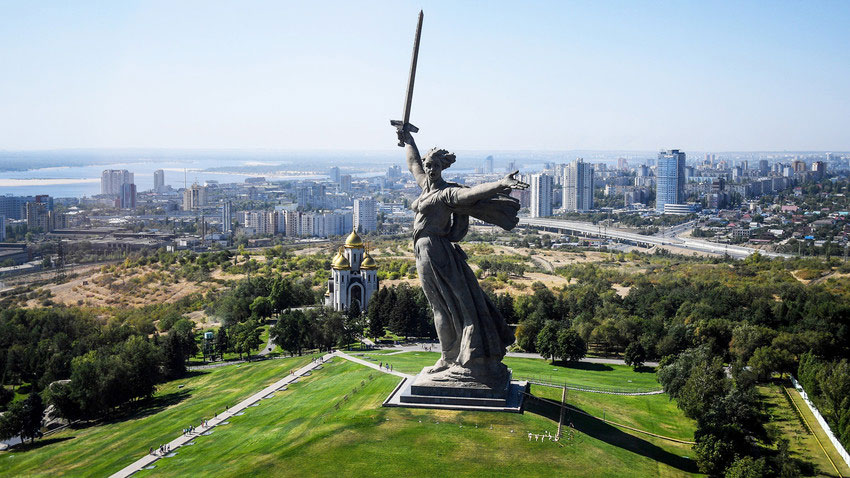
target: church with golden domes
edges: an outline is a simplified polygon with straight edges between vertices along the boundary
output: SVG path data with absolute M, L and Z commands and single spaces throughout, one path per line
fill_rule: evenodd
M 378 289 L 377 264 L 367 251 L 364 243 L 357 231 L 353 231 L 346 239 L 344 246 L 340 247 L 332 262 L 331 277 L 328 282 L 328 289 L 325 295 L 325 306 L 330 307 L 338 311 L 347 310 L 354 305 L 365 313 L 371 297 Z

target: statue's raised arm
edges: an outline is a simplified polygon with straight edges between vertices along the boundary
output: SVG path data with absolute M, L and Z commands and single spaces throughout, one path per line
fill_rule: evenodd
M 408 168 L 414 177 L 418 185 L 424 188 L 426 181 L 426 175 L 423 168 L 421 156 L 412 134 L 408 131 L 403 131 L 403 143 L 404 141 Z

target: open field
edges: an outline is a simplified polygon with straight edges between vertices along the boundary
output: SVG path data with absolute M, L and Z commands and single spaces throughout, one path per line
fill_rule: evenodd
M 195 445 L 180 449 L 176 456 L 158 461 L 154 469 L 141 471 L 137 476 L 443 476 L 450 470 L 454 476 L 689 476 L 697 470 L 692 460 L 682 457 L 690 453 L 689 447 L 645 436 L 633 435 L 589 417 L 575 416 L 572 437 L 559 442 L 528 440 L 528 433 L 556 432 L 557 423 L 547 418 L 553 411 L 544 406 L 523 414 L 439 411 L 380 407 L 381 403 L 397 383 L 397 378 L 351 363 L 337 359 L 310 377 L 299 382 L 216 430 L 212 436 L 198 438 Z M 676 411 L 668 419 L 690 422 Z
M 179 435 L 184 427 L 199 424 L 202 419 L 208 418 L 288 374 L 290 369 L 302 366 L 312 360 L 311 355 L 224 367 L 193 373 L 188 377 L 161 385 L 151 403 L 131 416 L 92 426 L 64 430 L 38 441 L 32 446 L 19 447 L 10 452 L 0 453 L 0 476 L 106 476 L 117 471 L 146 453 L 151 446 L 155 448 Z

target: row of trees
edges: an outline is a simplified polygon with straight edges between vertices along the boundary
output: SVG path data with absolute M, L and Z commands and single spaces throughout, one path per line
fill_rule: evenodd
M 639 342 L 648 360 L 674 355 L 692 346 L 708 344 L 714 353 L 726 361 L 739 361 L 746 364 L 753 358 L 763 373 L 794 371 L 798 356 L 808 350 L 828 359 L 850 355 L 850 305 L 844 296 L 819 285 L 804 286 L 784 271 L 776 271 L 770 261 L 760 262 L 753 263 L 737 263 L 730 268 L 688 268 L 664 270 L 641 276 L 619 276 L 590 265 L 572 275 L 579 277 L 579 282 L 554 292 L 537 283 L 532 286 L 534 294 L 515 298 L 514 313 L 518 322 L 517 345 L 527 351 L 535 351 L 537 335 L 549 319 L 570 323 L 587 343 L 609 353 L 622 353 L 631 343 Z M 612 287 L 615 280 L 632 288 L 625 297 L 618 294 Z
M 708 346 L 687 349 L 676 357 L 669 357 L 663 361 L 657 375 L 666 393 L 677 400 L 677 406 L 689 417 L 697 422 L 694 448 L 696 461 L 701 471 L 711 476 L 743 477 L 752 476 L 767 476 L 790 477 L 799 476 L 800 470 L 796 462 L 790 457 L 788 440 L 783 439 L 775 440 L 765 427 L 768 418 L 760 409 L 758 394 L 755 388 L 756 377 L 744 367 L 736 366 L 731 368 L 731 376 L 727 376 L 722 360 L 712 354 Z M 769 453 L 760 445 L 771 445 L 777 441 L 777 453 Z
M 373 294 L 370 300 L 368 311 L 368 332 L 370 336 L 379 338 L 385 336 L 385 328 L 398 336 L 411 337 L 436 338 L 433 320 L 432 311 L 421 287 L 412 287 L 406 283 L 395 286 L 382 288 Z
M 254 277 L 239 282 L 236 286 L 213 297 L 208 297 L 207 313 L 220 317 L 226 326 L 251 320 L 261 320 L 293 307 L 314 304 L 316 300 L 316 295 L 309 281 L 296 281 L 278 276 L 273 278 L 261 277 Z
M 280 315 L 278 321 L 270 330 L 270 336 L 273 342 L 290 354 L 300 354 L 305 350 L 315 349 L 328 350 L 336 346 L 341 347 L 349 346 L 364 330 L 363 317 L 356 308 L 351 308 L 348 313 L 344 313 L 325 308 L 320 309 L 298 310 L 288 311 Z
M 823 360 L 810 353 L 805 353 L 800 361 L 798 372 L 798 379 L 802 384 L 810 398 L 827 421 L 836 436 L 846 449 L 850 447 L 850 362 L 846 358 L 838 360 Z
M 549 320 L 544 326 L 538 334 L 535 344 L 538 351 L 543 357 L 548 358 L 554 362 L 556 358 L 566 361 L 577 361 L 583 359 L 587 352 L 587 345 L 577 332 L 564 322 Z

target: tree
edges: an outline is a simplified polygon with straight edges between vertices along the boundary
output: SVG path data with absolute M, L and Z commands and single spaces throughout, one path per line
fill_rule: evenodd
M 791 370 L 793 359 L 788 352 L 779 350 L 771 346 L 763 346 L 756 349 L 749 360 L 748 365 L 760 381 L 768 380 L 774 372 L 778 372 L 783 373 Z
M 351 307 L 346 311 L 344 325 L 341 335 L 340 346 L 344 347 L 356 341 L 359 336 L 361 335 L 364 328 L 364 316 L 358 307 Z
M 30 438 L 32 443 L 36 437 L 42 436 L 40 430 L 45 409 L 41 396 L 37 393 L 33 392 L 24 400 L 21 412 L 22 414 L 21 429 L 20 434 L 22 439 Z
M 725 373 L 719 358 L 695 363 L 684 385 L 677 396 L 678 405 L 689 418 L 698 419 L 706 411 L 713 402 L 723 396 L 726 391 L 726 384 Z
M 557 322 L 553 320 L 548 320 L 539 332 L 535 342 L 536 350 L 545 358 L 549 358 L 553 363 L 559 354 L 558 345 L 558 334 L 562 326 Z
M 747 363 L 757 348 L 770 345 L 772 341 L 777 334 L 772 330 L 762 326 L 751 325 L 747 323 L 743 323 L 733 329 L 730 345 L 730 350 L 733 356 L 742 363 Z
M 573 362 L 578 361 L 585 357 L 587 353 L 587 344 L 581 337 L 576 330 L 568 327 L 562 327 L 558 334 L 558 353 L 561 358 L 567 361 Z
M 261 320 L 269 317 L 272 315 L 273 307 L 271 302 L 268 297 L 262 296 L 257 296 L 253 301 L 250 306 L 251 316 L 257 320 Z
M 626 348 L 624 354 L 624 360 L 627 365 L 632 366 L 634 370 L 636 370 L 643 366 L 646 359 L 646 352 L 640 342 L 636 341 L 629 344 Z
M 221 326 L 218 330 L 216 338 L 216 349 L 222 359 L 224 354 L 230 350 L 230 343 L 226 328 Z
M 261 330 L 257 322 L 253 320 L 235 325 L 232 329 L 232 334 L 235 351 L 239 354 L 240 360 L 243 353 L 247 355 L 249 360 L 251 351 L 260 347 L 262 341 L 260 340 Z
M 11 402 L 14 397 L 14 392 L 1 385 L 0 386 L 0 408 L 4 407 Z
M 306 328 L 307 320 L 305 315 L 300 309 L 282 314 L 278 321 L 270 330 L 270 336 L 273 342 L 284 350 L 293 355 L 298 354 L 300 355 L 309 337 L 309 332 Z
M 771 471 L 764 457 L 756 459 L 750 456 L 744 456 L 735 460 L 726 471 L 725 478 L 760 478 L 772 475 Z
M 37 393 L 33 392 L 24 400 L 13 403 L 5 413 L 0 418 L 0 441 L 18 436 L 23 440 L 29 438 L 32 442 L 36 438 L 41 436 L 40 429 L 45 408 L 41 396 Z
M 131 336 L 121 346 L 120 355 L 121 361 L 126 367 L 126 384 L 130 398 L 143 398 L 151 396 L 154 392 L 156 383 L 161 379 L 160 372 L 161 355 L 159 350 L 147 337 L 139 336 Z
M 269 297 L 274 311 L 280 312 L 292 306 L 293 304 L 293 288 L 291 282 L 280 277 L 277 277 L 273 283 Z
M 384 336 L 385 333 L 384 328 L 386 324 L 384 317 L 385 302 L 387 301 L 389 292 L 390 289 L 385 287 L 378 290 L 371 298 L 367 314 L 368 322 L 368 332 L 371 337 L 379 338 Z
M 722 476 L 725 471 L 735 458 L 735 450 L 732 444 L 724 441 L 713 435 L 706 435 L 699 438 L 693 448 L 696 456 L 696 461 L 700 471 L 711 476 Z
M 0 418 L 0 440 L 6 440 L 20 435 L 23 428 L 24 412 L 24 405 L 22 401 L 11 404 L 10 408 Z

